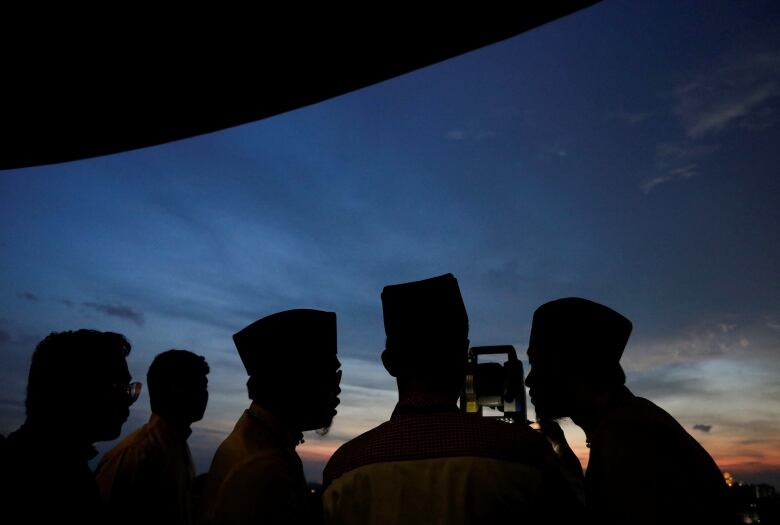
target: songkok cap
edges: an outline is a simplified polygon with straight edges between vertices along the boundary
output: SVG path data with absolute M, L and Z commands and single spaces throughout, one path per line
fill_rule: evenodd
M 580 364 L 592 368 L 618 364 L 632 329 L 632 323 L 623 315 L 601 304 L 582 298 L 571 297 L 557 300 L 543 304 L 534 312 L 529 344 L 529 348 L 540 349 L 543 353 L 552 352 L 573 364 Z
M 451 273 L 419 281 L 387 286 L 383 290 L 381 295 L 385 330 L 388 339 L 395 339 L 404 341 L 423 340 L 458 337 L 468 337 L 468 318 L 456 278 Z
M 337 353 L 336 313 L 310 309 L 295 309 L 276 313 L 260 319 L 233 335 L 233 340 L 249 376 L 268 367 L 298 365 L 306 360 L 324 360 Z

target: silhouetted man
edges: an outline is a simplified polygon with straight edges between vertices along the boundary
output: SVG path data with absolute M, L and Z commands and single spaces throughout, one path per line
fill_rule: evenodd
M 129 414 L 129 406 L 140 393 L 140 383 L 131 383 L 126 358 L 132 347 L 121 334 L 88 330 L 79 330 L 51 334 L 39 343 L 32 357 L 27 387 L 26 422 L 6 439 L 2 454 L 2 500 L 0 506 L 4 523 L 102 523 L 104 516 L 93 473 L 88 466 L 88 461 L 96 455 L 95 442 L 112 440 L 118 437 Z
M 308 522 L 315 510 L 308 507 L 309 492 L 300 459 L 294 450 L 302 440 L 302 432 L 329 427 L 336 412 L 341 374 L 337 354 L 336 313 L 305 309 L 298 309 L 273 314 L 250 325 L 233 336 L 237 349 L 249 376 L 248 389 L 251 405 L 240 418 L 232 432 L 219 447 L 213 459 L 206 483 L 205 503 L 207 521 L 216 524 L 295 524 Z
M 113 523 L 154 523 L 176 525 L 188 525 L 193 523 L 192 492 L 194 469 L 187 439 L 191 433 L 191 424 L 202 419 L 208 402 L 207 377 L 209 366 L 203 357 L 184 350 L 169 350 L 156 356 L 146 374 L 152 413 L 148 422 L 127 437 L 101 459 L 96 475 L 99 490 L 108 507 L 110 518 Z
M 386 342 L 382 360 L 387 371 L 397 379 L 399 399 L 390 420 L 339 447 L 325 468 L 323 503 L 326 522 L 332 524 L 419 524 L 439 523 L 472 524 L 515 522 L 520 523 L 561 523 L 565 520 L 580 520 L 582 510 L 573 493 L 564 483 L 551 448 L 542 435 L 521 424 L 509 424 L 460 412 L 456 404 L 464 382 L 468 345 L 468 319 L 456 279 L 450 273 L 431 279 L 385 287 L 382 293 Z
M 538 418 L 544 421 L 543 427 L 561 447 L 568 448 L 560 428 L 552 420 L 568 416 L 586 432 L 590 454 L 585 482 L 587 503 L 592 523 L 631 525 L 636 524 L 731 523 L 724 479 L 711 457 L 670 415 L 649 401 L 635 396 L 625 386 L 625 376 L 619 361 L 632 329 L 631 321 L 608 307 L 581 298 L 567 298 L 543 304 L 534 314 L 528 352 L 531 367 L 527 382 Z

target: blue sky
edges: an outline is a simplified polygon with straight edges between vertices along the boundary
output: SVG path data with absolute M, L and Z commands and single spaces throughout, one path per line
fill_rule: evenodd
M 142 380 L 153 356 L 169 348 L 186 348 L 204 355 L 212 366 L 210 407 L 190 438 L 197 467 L 206 470 L 213 452 L 247 404 L 244 373 L 229 336 L 257 318 L 284 309 L 309 306 L 338 312 L 339 350 L 344 367 L 342 404 L 330 436 L 309 438 L 301 451 L 312 479 L 335 446 L 388 418 L 395 401 L 394 385 L 378 359 L 384 340 L 379 293 L 385 285 L 451 272 L 458 277 L 469 314 L 473 344 L 513 344 L 524 355 L 533 309 L 547 300 L 578 294 L 604 303 L 632 318 L 635 330 L 624 357 L 630 387 L 666 408 L 739 480 L 780 482 L 780 292 L 779 214 L 780 11 L 773 2 L 643 3 L 608 1 L 518 37 L 336 99 L 259 122 L 171 144 L 89 160 L 0 173 L 0 376 L 5 386 L 0 403 L 0 433 L 10 432 L 23 421 L 24 388 L 31 349 L 49 332 L 84 327 L 123 332 L 132 342 L 131 373 Z M 148 418 L 148 398 L 141 398 L 124 429 L 128 432 Z M 587 455 L 582 434 L 569 425 L 567 432 L 584 462 Z

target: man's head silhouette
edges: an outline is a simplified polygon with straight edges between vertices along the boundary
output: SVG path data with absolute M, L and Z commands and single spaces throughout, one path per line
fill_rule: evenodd
M 131 346 L 122 334 L 81 329 L 83 330 L 52 333 L 39 343 L 32 357 L 27 387 L 26 409 L 28 420 L 35 423 L 51 426 L 64 425 L 74 437 L 86 443 L 111 440 L 119 436 L 122 426 L 129 414 L 129 407 L 140 391 L 140 384 L 130 384 L 130 375 L 125 358 L 130 352 Z
M 605 306 L 586 299 L 573 297 L 556 300 L 540 306 L 534 313 L 528 351 L 528 356 L 531 368 L 526 381 L 538 419 L 555 419 L 571 415 L 572 404 L 581 392 L 580 386 L 585 386 L 588 390 L 608 391 L 625 383 L 625 377 L 619 361 L 632 329 L 632 323 L 619 313 Z
M 707 451 L 668 413 L 650 401 L 634 395 L 625 385 L 625 375 L 619 363 L 632 329 L 632 323 L 621 314 L 603 305 L 582 298 L 567 298 L 543 304 L 534 314 L 528 352 L 531 369 L 526 381 L 542 432 L 554 446 L 571 477 L 581 480 L 581 463 L 568 445 L 564 432 L 554 420 L 565 416 L 583 430 L 590 450 L 584 487 L 584 496 L 592 523 L 735 523 L 722 473 Z
M 207 375 L 210 370 L 206 361 L 203 357 L 188 351 L 175 349 L 158 354 L 154 359 L 147 373 L 147 382 L 152 412 L 173 423 L 188 427 L 191 423 L 201 420 L 205 411 L 208 401 L 208 384 Z
M 390 374 L 398 379 L 400 388 L 409 383 L 435 390 L 457 399 L 464 379 L 464 371 L 468 348 L 468 318 L 457 281 L 452 273 L 428 279 L 384 287 L 382 294 L 383 313 L 386 336 L 386 347 L 382 355 L 383 364 Z
M 276 313 L 263 318 L 248 326 L 233 336 L 237 349 L 249 376 L 248 386 L 250 398 L 300 431 L 321 429 L 329 427 L 336 412 L 341 374 L 337 350 L 336 313 L 311 309 L 296 309 Z

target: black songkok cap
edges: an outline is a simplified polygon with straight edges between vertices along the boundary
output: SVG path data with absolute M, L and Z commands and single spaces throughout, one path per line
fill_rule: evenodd
M 444 275 L 419 281 L 387 286 L 383 290 L 381 295 L 385 330 L 388 339 L 407 342 L 420 341 L 429 341 L 441 339 L 468 337 L 468 318 L 456 278 L 451 274 Z
M 534 313 L 529 346 L 544 353 L 551 352 L 572 363 L 584 364 L 589 368 L 618 364 L 632 329 L 632 323 L 621 314 L 601 304 L 585 299 L 573 297 L 556 300 L 543 304 Z
M 336 313 L 310 309 L 295 309 L 276 313 L 260 319 L 233 335 L 233 339 L 242 361 L 248 374 L 252 375 L 268 367 L 287 367 L 311 360 L 324 361 L 337 353 Z

